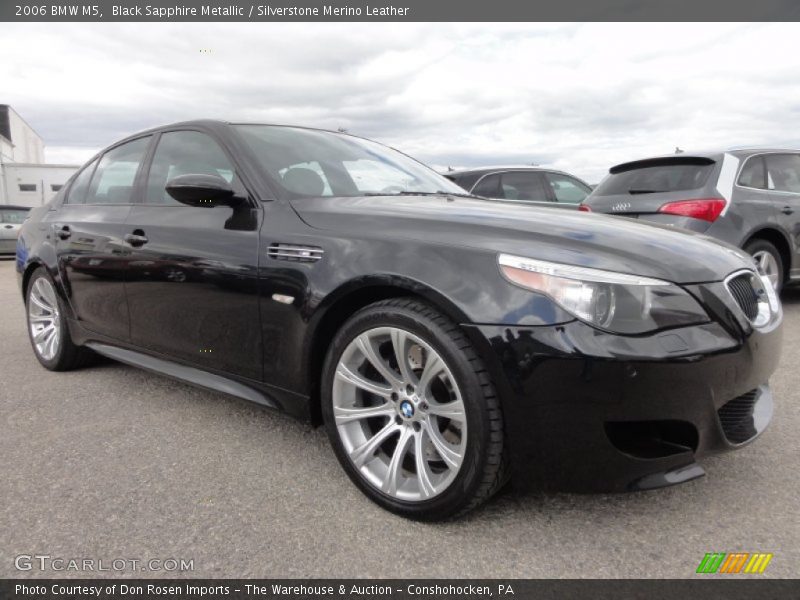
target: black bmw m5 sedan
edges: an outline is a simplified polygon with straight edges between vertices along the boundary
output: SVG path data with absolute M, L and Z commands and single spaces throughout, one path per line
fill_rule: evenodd
M 196 121 L 155 128 L 120 141 L 91 159 L 50 203 L 31 212 L 17 241 L 17 266 L 33 349 L 42 366 L 55 371 L 77 368 L 95 353 L 274 408 L 325 426 L 343 470 L 367 496 L 388 510 L 429 521 L 459 515 L 485 501 L 507 481 L 549 490 L 604 491 L 642 490 L 678 483 L 703 475 L 697 458 L 744 445 L 762 432 L 773 415 L 769 380 L 780 353 L 782 312 L 778 297 L 741 250 L 691 234 L 594 214 L 567 213 L 479 199 L 400 152 L 355 136 L 297 127 Z

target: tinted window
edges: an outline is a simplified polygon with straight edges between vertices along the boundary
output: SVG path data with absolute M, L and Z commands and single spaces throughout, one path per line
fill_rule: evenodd
M 712 170 L 714 163 L 682 162 L 675 162 L 671 161 L 666 163 L 642 162 L 636 166 L 618 171 L 612 170 L 608 177 L 598 186 L 595 192 L 595 196 L 602 196 L 626 194 L 638 194 L 681 191 L 697 189 L 705 185 Z
M 135 140 L 116 147 L 104 154 L 99 163 L 92 177 L 88 192 L 84 201 L 87 204 L 129 204 L 132 200 L 133 190 L 136 174 L 149 144 L 151 138 L 147 137 Z
M 367 194 L 399 194 L 403 192 L 441 192 L 464 193 L 457 185 L 418 162 L 395 150 L 358 137 L 317 130 L 263 125 L 235 125 L 236 129 L 257 158 L 262 169 L 276 184 L 276 188 L 290 198 L 317 197 L 326 195 L 326 189 L 333 196 L 357 196 Z M 297 168 L 299 164 L 313 165 L 309 167 Z
M 768 175 L 769 189 L 789 192 L 800 193 L 800 155 L 788 154 L 772 154 L 765 157 Z
M 486 176 L 481 179 L 472 191 L 473 194 L 492 198 L 497 198 L 502 197 L 500 174 L 492 174 Z
M 576 204 L 581 203 L 588 195 L 592 189 L 573 178 L 565 175 L 554 173 L 546 173 L 545 177 L 552 190 L 554 196 L 557 202 Z
M 28 209 L 0 209 L 0 222 L 12 224 L 20 224 L 24 221 L 28 214 Z
M 95 160 L 84 168 L 75 178 L 71 185 L 66 202 L 76 204 L 83 203 L 88 189 L 91 178 L 98 161 Z
M 535 201 L 550 201 L 543 180 L 539 173 L 533 172 L 506 172 L 501 175 L 502 198 L 510 200 Z
M 145 201 L 150 204 L 183 205 L 171 197 L 165 190 L 166 183 L 178 176 L 191 174 L 214 175 L 221 177 L 230 183 L 234 180 L 234 167 L 218 143 L 206 134 L 194 131 L 176 131 L 162 134 L 155 153 L 149 174 Z
M 737 183 L 741 186 L 760 189 L 766 189 L 766 172 L 764 160 L 762 156 L 754 156 L 747 160 L 741 172 Z

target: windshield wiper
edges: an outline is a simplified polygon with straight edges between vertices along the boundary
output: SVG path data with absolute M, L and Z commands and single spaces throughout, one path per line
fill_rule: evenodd
M 642 189 L 629 189 L 628 192 L 630 194 L 640 194 L 661 193 L 668 191 L 666 190 Z
M 384 193 L 378 192 L 368 192 L 361 195 L 366 196 L 450 196 L 468 198 L 484 199 L 482 197 L 464 192 L 457 192 L 437 191 L 433 192 L 427 191 L 416 191 L 404 190 L 404 191 Z

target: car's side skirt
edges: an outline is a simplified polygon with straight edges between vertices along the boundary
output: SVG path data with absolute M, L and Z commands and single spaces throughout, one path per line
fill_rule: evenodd
M 276 401 L 263 392 L 234 380 L 212 373 L 131 350 L 96 342 L 89 342 L 85 345 L 97 353 L 114 360 L 170 377 L 204 388 L 220 392 L 253 402 L 274 409 L 281 409 Z

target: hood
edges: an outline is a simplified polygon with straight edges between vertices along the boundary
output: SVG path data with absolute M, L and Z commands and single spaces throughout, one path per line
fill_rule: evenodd
M 373 237 L 402 239 L 422 243 L 466 247 L 498 253 L 509 253 L 537 259 L 651 277 L 682 284 L 719 281 L 732 272 L 744 268 L 753 268 L 752 259 L 736 248 L 704 236 L 667 227 L 638 223 L 632 220 L 598 214 L 514 205 L 506 202 L 439 196 L 380 196 L 370 197 L 318 198 L 294 200 L 292 205 L 301 218 L 312 227 L 355 238 Z

